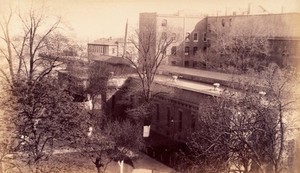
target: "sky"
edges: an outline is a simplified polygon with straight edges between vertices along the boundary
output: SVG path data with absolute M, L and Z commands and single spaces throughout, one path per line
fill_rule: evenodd
M 138 21 L 139 13 L 144 12 L 156 12 L 162 14 L 173 14 L 180 10 L 211 15 L 225 15 L 225 8 L 229 12 L 243 10 L 247 9 L 249 3 L 253 7 L 261 6 L 271 13 L 280 13 L 283 9 L 283 12 L 300 12 L 300 0 L 0 0 L 0 6 L 9 2 L 13 2 L 13 4 L 19 6 L 20 10 L 25 10 L 32 6 L 39 8 L 43 5 L 47 8 L 46 12 L 52 15 L 57 15 L 62 17 L 64 26 L 68 26 L 68 33 L 78 39 L 90 42 L 96 39 L 104 37 L 122 37 L 124 34 L 126 21 L 128 18 L 129 28 L 133 29 L 138 27 Z M 0 9 L 0 13 L 4 11 Z

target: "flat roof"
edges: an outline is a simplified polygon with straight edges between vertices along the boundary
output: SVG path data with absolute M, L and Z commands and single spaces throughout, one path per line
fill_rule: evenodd
M 172 76 L 156 75 L 155 78 L 154 82 L 164 85 L 181 89 L 194 92 L 201 93 L 213 96 L 219 96 L 225 89 L 225 88 L 221 86 L 217 88 L 216 90 L 214 86 L 209 84 L 198 82 L 182 79 L 178 79 L 177 77 L 176 81 Z

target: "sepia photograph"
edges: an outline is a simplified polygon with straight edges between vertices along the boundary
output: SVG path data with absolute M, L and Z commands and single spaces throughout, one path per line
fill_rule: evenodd
M 109 0 L 0 0 L 0 173 L 300 173 L 300 0 Z

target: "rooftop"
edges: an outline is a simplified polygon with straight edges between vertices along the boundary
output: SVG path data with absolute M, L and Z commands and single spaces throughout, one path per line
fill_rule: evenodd
M 87 44 L 93 45 L 97 44 L 98 45 L 118 45 L 116 44 L 124 42 L 124 38 L 115 38 L 109 37 L 111 38 L 101 38 L 94 41 L 90 43 Z

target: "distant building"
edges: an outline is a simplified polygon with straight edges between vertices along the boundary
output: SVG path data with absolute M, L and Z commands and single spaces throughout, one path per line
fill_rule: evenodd
M 127 41 L 125 46 L 124 38 L 103 38 L 94 41 L 88 44 L 87 53 L 88 51 L 88 58 L 91 60 L 105 60 L 109 58 L 116 57 L 123 57 L 124 52 L 125 53 L 126 54 L 130 53 L 131 54 L 136 54 L 134 53 L 135 51 L 133 45 L 129 42 Z M 124 47 L 126 46 L 126 50 L 124 51 Z
M 197 51 L 202 52 L 206 52 L 210 47 L 214 47 L 217 38 L 217 34 L 234 34 L 238 37 L 250 36 L 259 37 L 267 37 L 270 46 L 269 51 L 272 60 L 280 65 L 284 65 L 288 63 L 300 63 L 299 59 L 296 55 L 300 55 L 300 25 L 297 23 L 300 19 L 300 13 L 287 13 L 285 14 L 271 14 L 249 15 L 239 15 L 217 16 L 209 16 L 198 22 L 193 31 L 200 33 L 201 39 L 196 43 L 192 40 L 185 43 L 187 54 L 184 59 L 185 60 L 184 67 L 192 67 L 196 68 L 199 67 L 199 62 L 197 58 L 193 58 L 197 53 Z M 239 28 L 249 28 L 245 31 L 239 31 Z
M 256 37 L 260 37 L 267 36 L 270 44 L 270 53 L 273 60 L 280 64 L 299 62 L 299 58 L 296 56 L 300 54 L 300 26 L 297 21 L 300 21 L 300 13 L 266 14 L 265 10 L 260 15 L 252 15 L 250 8 L 242 15 L 238 15 L 234 11 L 231 15 L 221 16 L 208 16 L 200 15 L 196 16 L 186 15 L 181 13 L 169 15 L 165 15 L 154 13 L 140 13 L 140 33 L 145 34 L 145 32 L 149 32 L 149 29 L 145 29 L 145 26 L 152 28 L 158 37 L 164 34 L 164 32 L 171 32 L 176 35 L 176 39 L 166 51 L 167 57 L 165 64 L 187 67 L 200 68 L 199 59 L 197 59 L 197 53 L 202 52 L 206 52 L 210 47 L 214 46 L 214 42 L 216 41 L 216 29 L 222 30 L 226 30 L 225 35 L 231 32 L 233 25 L 238 23 L 255 31 L 256 27 L 260 26 L 260 29 L 251 34 Z M 154 53 L 156 50 L 156 44 L 152 43 L 151 48 Z M 264 10 L 260 6 L 259 10 Z
M 184 47 L 182 44 L 186 38 L 188 38 L 193 34 L 193 39 L 197 42 L 200 37 L 198 32 L 190 33 L 194 28 L 194 27 L 199 21 L 205 17 L 205 16 L 197 14 L 186 14 L 180 10 L 177 14 L 168 14 L 146 13 L 140 13 L 139 24 L 139 31 L 140 37 L 147 35 L 147 33 L 151 32 L 155 34 L 154 42 L 151 42 L 150 50 L 154 55 L 158 47 L 157 46 L 161 37 L 174 37 L 174 41 L 168 48 L 166 51 L 167 59 L 162 63 L 167 64 L 170 62 L 174 65 L 184 66 L 183 65 L 184 60 L 180 59 L 171 62 L 168 57 L 184 57 L 185 52 L 184 51 Z M 147 44 L 149 43 L 144 43 Z

